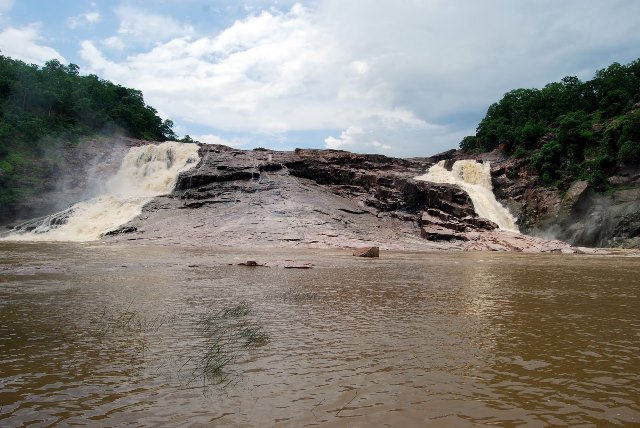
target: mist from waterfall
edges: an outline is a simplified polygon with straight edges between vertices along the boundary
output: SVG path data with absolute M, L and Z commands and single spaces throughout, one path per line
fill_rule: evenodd
M 125 156 L 117 173 L 105 182 L 100 195 L 89 200 L 77 203 L 67 209 L 44 218 L 28 227 L 20 226 L 5 239 L 10 240 L 35 241 L 89 241 L 99 239 L 103 234 L 124 224 L 141 214 L 143 206 L 155 196 L 170 193 L 173 189 L 180 172 L 194 167 L 199 160 L 197 144 L 187 144 L 173 141 L 131 148 Z
M 519 232 L 515 219 L 507 209 L 496 200 L 491 182 L 490 167 L 489 162 L 481 163 L 474 160 L 460 160 L 455 162 L 449 171 L 445 166 L 445 161 L 441 161 L 434 165 L 423 175 L 415 177 L 416 180 L 427 181 L 437 183 L 444 183 L 457 185 L 467 192 L 474 206 L 475 211 L 479 216 L 495 222 L 501 229 Z

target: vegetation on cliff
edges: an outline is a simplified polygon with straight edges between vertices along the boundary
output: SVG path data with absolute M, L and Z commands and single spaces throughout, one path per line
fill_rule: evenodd
M 142 93 L 138 90 L 127 88 L 99 78 L 94 75 L 80 75 L 76 64 L 64 65 L 56 60 L 51 60 L 41 67 L 0 55 L 0 205 L 6 206 L 18 202 L 29 194 L 35 194 L 45 189 L 58 165 L 58 149 L 64 146 L 77 145 L 84 136 L 119 133 L 136 138 L 162 141 L 175 138 L 171 120 L 162 120 L 155 109 L 145 104 Z
M 506 93 L 501 100 L 489 107 L 486 115 L 478 125 L 475 136 L 465 137 L 459 145 L 464 150 L 491 151 L 497 148 L 512 157 L 528 159 L 528 164 L 540 177 L 543 184 L 563 187 L 577 179 L 584 179 L 599 187 L 606 186 L 606 178 L 614 173 L 621 165 L 640 162 L 640 59 L 625 65 L 615 63 L 597 72 L 592 80 L 584 82 L 573 76 L 565 77 L 559 82 L 550 83 L 541 89 L 516 89 Z

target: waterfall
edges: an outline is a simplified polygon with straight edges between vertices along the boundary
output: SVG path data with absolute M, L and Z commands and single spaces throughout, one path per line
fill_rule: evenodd
M 89 200 L 78 203 L 65 210 L 40 219 L 33 220 L 17 227 L 5 240 L 51 241 L 86 241 L 97 240 L 105 233 L 131 220 L 140 214 L 143 206 L 155 196 L 169 193 L 173 190 L 179 173 L 195 166 L 199 160 L 197 144 L 189 144 L 174 142 L 166 142 L 156 145 L 149 145 L 130 148 L 123 160 L 117 173 L 105 182 L 101 194 Z
M 473 160 L 461 160 L 455 162 L 449 171 L 445 166 L 445 161 L 441 161 L 433 166 L 423 175 L 414 178 L 418 180 L 440 183 L 445 183 L 457 185 L 467 192 L 474 206 L 475 211 L 479 216 L 495 222 L 501 229 L 519 232 L 515 219 L 506 208 L 496 200 L 491 183 L 490 164 L 477 162 Z

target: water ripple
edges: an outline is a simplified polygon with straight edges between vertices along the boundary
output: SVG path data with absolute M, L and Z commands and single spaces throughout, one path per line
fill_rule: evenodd
M 356 260 L 343 253 L 276 250 L 250 257 L 296 258 L 316 265 L 311 271 L 237 267 L 237 261 L 250 258 L 243 253 L 153 247 L 141 252 L 135 247 L 1 245 L 0 255 L 0 426 L 90 424 L 94 426 L 248 426 L 383 425 L 404 426 L 526 425 L 530 426 L 640 424 L 640 309 L 637 259 L 491 254 L 388 254 L 379 260 Z M 230 359 L 214 377 L 194 376 L 201 357 L 219 345 L 214 355 Z M 241 340 L 262 331 L 270 339 L 260 346 L 242 348 Z M 40 264 L 56 268 L 26 275 L 25 267 L 39 256 Z M 245 315 L 223 321 L 224 309 L 250 307 Z M 203 318 L 226 329 L 201 330 Z

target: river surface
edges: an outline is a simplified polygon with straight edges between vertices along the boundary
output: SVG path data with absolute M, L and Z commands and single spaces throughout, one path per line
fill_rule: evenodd
M 354 259 L 347 250 L 246 250 L 126 245 L 0 242 L 0 426 L 297 426 L 569 426 L 640 425 L 640 259 L 632 257 L 477 253 L 418 253 L 382 252 L 380 259 Z M 238 266 L 249 259 L 268 263 L 270 267 Z M 312 263 L 313 269 L 286 269 L 291 264 Z

